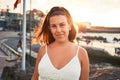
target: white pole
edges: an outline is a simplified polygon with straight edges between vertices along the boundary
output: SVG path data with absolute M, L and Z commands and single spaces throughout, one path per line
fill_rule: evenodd
M 25 67 L 26 62 L 25 64 L 26 58 L 26 0 L 23 0 L 23 36 L 22 47 L 23 51 L 22 60 L 22 70 L 26 70 Z

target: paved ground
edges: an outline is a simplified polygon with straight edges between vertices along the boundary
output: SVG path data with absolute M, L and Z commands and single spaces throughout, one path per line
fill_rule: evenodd
M 18 41 L 20 38 L 17 34 L 19 33 L 17 32 L 9 32 L 11 31 L 5 32 L 1 32 L 0 30 L 0 41 L 2 41 L 11 47 L 16 50 L 17 49 L 17 45 L 16 47 Z M 5 54 L 0 48 L 0 78 L 4 67 L 7 66 L 13 66 L 16 62 L 17 61 L 12 61 L 10 62 L 6 60 L 11 57 L 6 55 Z M 37 49 L 35 49 L 39 47 L 39 45 L 32 45 L 31 49 L 35 51 L 39 50 Z M 29 45 L 28 48 L 30 48 Z M 1 77 L 0 80 L 2 80 Z M 27 42 L 28 44 L 28 39 Z M 36 46 L 37 46 L 37 47 L 36 48 Z
M 2 39 L 10 37 L 19 37 L 17 34 L 20 32 L 8 31 L 0 31 L 0 39 Z
M 1 77 L 2 72 L 4 67 L 7 66 L 13 66 L 16 62 L 15 61 L 9 62 L 5 60 L 10 57 L 6 55 L 5 54 L 0 48 L 0 80 L 2 80 Z M 0 31 L 0 40 L 2 40 L 6 38 L 13 37 L 20 37 L 16 34 L 19 32 L 6 31 Z
M 6 56 L 2 50 L 0 48 L 0 80 L 2 80 L 1 77 L 2 72 L 4 67 L 7 66 L 12 66 L 17 62 L 15 61 L 9 62 L 5 59 L 9 58 L 9 56 Z

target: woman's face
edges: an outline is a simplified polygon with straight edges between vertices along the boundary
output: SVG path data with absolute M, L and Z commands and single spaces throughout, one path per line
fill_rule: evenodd
M 63 42 L 64 41 L 68 41 L 68 38 L 69 32 L 71 29 L 68 23 L 66 16 L 62 15 L 58 15 L 50 17 L 50 21 L 49 19 L 50 23 L 50 27 L 49 25 L 50 29 L 50 30 L 52 34 L 55 39 L 55 41 Z

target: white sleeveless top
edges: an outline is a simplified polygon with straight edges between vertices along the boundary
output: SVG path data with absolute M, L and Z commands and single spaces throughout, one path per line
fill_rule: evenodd
M 81 72 L 81 66 L 78 56 L 79 47 L 78 47 L 76 55 L 63 67 L 60 69 L 56 69 L 51 62 L 47 52 L 47 45 L 46 47 L 46 52 L 42 58 L 39 64 L 38 63 L 38 68 L 39 80 L 79 80 Z

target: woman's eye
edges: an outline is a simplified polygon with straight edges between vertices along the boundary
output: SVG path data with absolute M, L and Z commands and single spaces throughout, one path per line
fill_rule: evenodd
M 64 27 L 66 25 L 64 24 L 60 24 L 61 27 Z
M 51 28 L 56 28 L 56 25 L 50 25 Z

